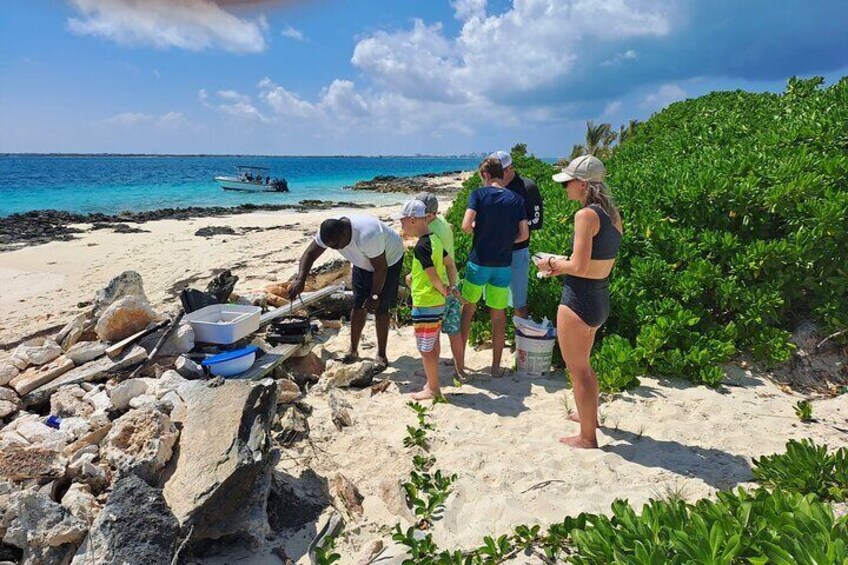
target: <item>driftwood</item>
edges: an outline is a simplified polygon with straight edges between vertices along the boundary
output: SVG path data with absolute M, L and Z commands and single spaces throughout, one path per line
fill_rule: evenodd
M 119 382 L 133 378 L 150 362 L 154 360 L 158 355 L 160 349 L 177 329 L 184 314 L 184 310 L 180 310 L 176 317 L 171 321 L 169 326 L 159 339 L 150 353 L 146 360 L 145 360 L 128 375 L 118 377 L 116 380 Z
M 120 354 L 126 347 L 138 341 L 142 338 L 154 332 L 168 324 L 169 320 L 163 320 L 148 327 L 118 342 L 109 346 L 105 351 L 106 355 L 113 358 Z

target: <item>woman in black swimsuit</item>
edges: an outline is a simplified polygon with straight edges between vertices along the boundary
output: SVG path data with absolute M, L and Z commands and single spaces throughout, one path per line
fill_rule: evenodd
M 548 276 L 565 275 L 562 297 L 557 316 L 557 331 L 560 348 L 573 384 L 577 413 L 569 415 L 569 419 L 580 423 L 580 434 L 560 439 L 563 444 L 580 448 L 594 448 L 598 447 L 596 434 L 599 386 L 596 375 L 590 366 L 590 355 L 596 332 L 607 319 L 609 312 L 609 277 L 621 242 L 622 230 L 621 219 L 604 182 L 606 172 L 603 163 L 594 156 L 587 155 L 576 158 L 560 173 L 553 176 L 553 180 L 562 184 L 567 191 L 568 199 L 580 201 L 584 206 L 575 214 L 575 231 L 572 256 L 565 258 L 550 258 L 536 261 L 537 267 Z

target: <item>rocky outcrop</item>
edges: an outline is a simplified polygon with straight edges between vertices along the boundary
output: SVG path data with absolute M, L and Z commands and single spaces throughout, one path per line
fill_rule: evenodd
M 16 412 L 20 409 L 20 399 L 14 390 L 0 386 L 0 418 L 4 418 Z
M 167 506 L 160 490 L 152 487 L 135 475 L 130 475 L 117 480 L 105 506 L 92 525 L 88 537 L 73 561 L 73 565 L 87 565 L 91 563 L 111 563 L 120 564 L 169 565 L 176 547 L 179 525 Z
M 416 176 L 402 177 L 386 175 L 377 176 L 370 180 L 361 181 L 348 188 L 355 190 L 367 190 L 388 193 L 407 193 L 414 194 L 420 192 L 442 193 L 446 194 L 458 192 L 462 187 L 462 183 L 470 175 L 466 172 L 459 170 L 437 173 L 428 173 Z
M 266 505 L 270 484 L 270 474 L 277 454 L 272 450 L 269 433 L 277 397 L 274 380 L 267 379 L 258 383 L 232 380 L 212 388 L 199 381 L 191 381 L 179 388 L 186 405 L 179 447 L 173 466 L 173 472 L 164 487 L 164 498 L 185 532 L 191 529 L 193 541 L 239 534 L 261 540 L 268 531 Z
M 140 409 L 129 412 L 115 421 L 103 444 L 102 458 L 120 473 L 133 473 L 152 484 L 157 482 L 160 473 L 171 458 L 178 435 L 178 431 L 168 417 L 160 411 L 152 409 Z
M 55 450 L 40 446 L 29 446 L 16 444 L 4 446 L 0 450 L 0 478 L 16 481 L 28 479 L 52 479 L 64 477 L 67 462 L 65 458 Z

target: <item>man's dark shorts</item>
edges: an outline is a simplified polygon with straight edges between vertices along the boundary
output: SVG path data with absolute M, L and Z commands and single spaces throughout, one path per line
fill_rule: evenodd
M 393 307 L 397 304 L 398 291 L 403 263 L 402 258 L 393 265 L 388 267 L 385 284 L 380 295 L 380 302 L 377 311 L 378 314 L 386 314 Z M 352 272 L 353 300 L 355 308 L 362 308 L 371 295 L 373 278 L 374 273 L 360 268 L 353 265 Z

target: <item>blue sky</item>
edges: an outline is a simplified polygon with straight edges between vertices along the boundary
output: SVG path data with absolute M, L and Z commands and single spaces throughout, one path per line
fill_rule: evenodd
M 249 1 L 244 0 L 10 0 L 0 6 L 0 152 L 85 152 L 325 154 L 452 154 L 490 151 L 524 141 L 537 156 L 565 156 L 584 133 L 586 119 L 621 124 L 632 118 L 645 119 L 671 102 L 722 89 L 782 91 L 788 77 L 822 75 L 831 83 L 848 74 L 848 3 L 843 0 L 510 0 L 394 0 Z

